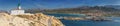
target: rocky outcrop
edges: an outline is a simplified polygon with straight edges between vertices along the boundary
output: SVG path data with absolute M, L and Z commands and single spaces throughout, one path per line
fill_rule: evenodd
M 41 13 L 31 14 L 27 14 L 15 15 L 11 15 L 4 13 L 0 13 L 0 26 L 64 26 L 58 19 L 53 16 L 48 16 Z

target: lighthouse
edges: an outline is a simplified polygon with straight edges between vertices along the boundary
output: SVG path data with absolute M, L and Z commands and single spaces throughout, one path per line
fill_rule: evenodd
M 20 0 L 19 1 L 16 9 L 12 10 L 11 10 L 10 14 L 13 15 L 18 15 L 26 13 L 24 12 L 26 11 L 22 10 Z

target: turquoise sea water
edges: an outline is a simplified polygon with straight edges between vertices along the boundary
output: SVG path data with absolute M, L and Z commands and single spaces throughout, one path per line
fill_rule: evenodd
M 113 18 L 113 21 L 96 21 L 98 22 L 94 21 L 84 20 L 75 21 L 69 20 L 60 20 L 64 23 L 62 24 L 65 24 L 65 26 L 120 26 L 120 18 L 116 17 L 117 18 Z
M 64 25 L 67 26 L 120 26 L 120 17 L 107 17 L 112 19 L 112 21 L 96 21 L 84 20 L 61 20 Z M 72 17 L 84 16 L 82 15 L 77 15 L 73 14 L 75 15 L 69 14 L 48 14 L 46 15 L 51 15 L 56 17 L 65 16 L 74 16 Z

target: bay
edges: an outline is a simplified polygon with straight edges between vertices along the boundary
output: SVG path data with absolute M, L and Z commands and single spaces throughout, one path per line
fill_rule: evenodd
M 120 26 L 120 17 L 107 17 L 112 19 L 112 21 L 96 21 L 84 20 L 61 20 L 64 25 L 67 26 Z M 57 13 L 59 14 L 46 14 L 48 15 L 55 16 L 56 17 L 67 16 L 78 17 L 83 16 L 85 15 L 80 15 L 76 14 L 78 15 L 74 14 L 61 14 Z

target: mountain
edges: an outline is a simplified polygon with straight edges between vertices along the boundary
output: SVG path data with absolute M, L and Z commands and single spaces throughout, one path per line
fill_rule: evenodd
M 111 6 L 80 6 L 82 7 L 70 8 L 64 8 L 60 9 L 48 10 L 44 10 L 45 12 L 52 13 L 76 13 L 74 14 L 78 13 L 76 14 L 82 14 L 91 15 L 98 16 L 111 15 L 119 15 L 120 17 L 120 11 L 119 13 L 120 10 L 115 8 Z
M 119 8 L 120 6 L 116 5 L 105 5 L 103 6 L 83 6 L 72 8 L 65 8 L 53 9 L 42 10 L 36 9 L 32 10 L 34 9 L 28 10 L 25 11 L 27 12 L 34 13 L 38 12 L 37 13 L 41 12 L 50 13 L 74 13 L 77 14 L 75 13 L 80 14 L 84 14 L 89 15 L 87 14 L 93 15 L 97 15 L 95 14 L 103 16 L 101 15 L 109 15 L 107 14 L 112 15 L 120 15 L 120 9 Z
M 96 11 L 109 12 L 115 11 L 119 10 L 112 7 L 100 6 L 80 6 L 82 7 L 72 8 L 67 8 L 59 9 L 49 10 L 52 11 L 59 11 L 57 12 L 62 11 L 60 12 L 64 11 L 62 12 L 69 11 L 75 11 L 73 12 L 77 11 L 80 12 L 85 11 L 94 12 L 92 11 Z M 46 9 L 46 11 L 47 11 L 47 10 Z
M 4 10 L 0 10 L 0 13 L 8 13 L 8 12 Z
M 106 7 L 112 7 L 116 9 L 120 9 L 120 5 L 103 5 Z
M 63 12 L 67 11 L 65 12 L 70 11 L 72 12 L 73 11 L 79 12 L 84 11 L 92 11 L 90 12 L 95 11 L 100 11 L 107 12 L 120 11 L 119 8 L 120 8 L 120 4 L 119 6 L 117 5 L 105 5 L 103 6 L 82 6 L 74 8 L 65 8 L 53 9 L 38 9 L 40 8 L 36 9 L 32 8 L 34 9 L 26 9 L 26 12 L 32 13 L 36 13 L 37 11 L 37 13 L 42 12 L 53 12 L 51 11 L 56 12 Z

